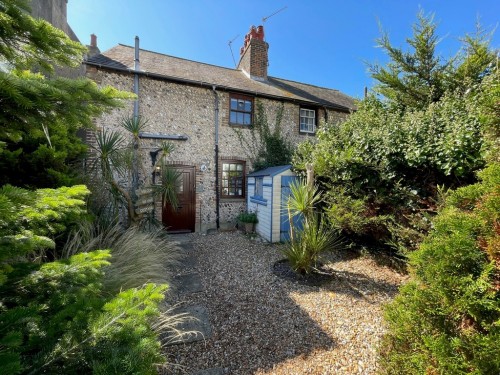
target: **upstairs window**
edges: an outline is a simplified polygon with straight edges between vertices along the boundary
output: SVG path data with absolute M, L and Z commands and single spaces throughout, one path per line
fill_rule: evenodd
M 241 95 L 231 94 L 230 97 L 230 124 L 233 125 L 252 126 L 253 110 L 253 98 Z
M 222 162 L 222 176 L 221 180 L 222 186 L 221 196 L 224 198 L 245 198 L 245 161 L 229 160 Z
M 314 134 L 316 130 L 316 112 L 314 109 L 300 108 L 300 132 L 303 133 L 310 133 Z

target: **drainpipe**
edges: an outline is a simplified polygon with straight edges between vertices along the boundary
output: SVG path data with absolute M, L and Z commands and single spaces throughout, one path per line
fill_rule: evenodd
M 219 99 L 218 94 L 216 90 L 216 86 L 213 84 L 212 88 L 214 95 L 214 100 L 215 108 L 214 112 L 215 128 L 215 175 L 216 197 L 216 227 L 218 231 L 220 227 L 220 198 L 219 175 L 219 115 Z
M 139 60 L 139 38 L 137 35 L 135 38 L 135 48 L 134 71 L 134 92 L 137 97 L 134 103 L 133 115 L 134 119 L 138 119 L 139 115 L 139 74 L 137 73 L 140 69 Z M 138 149 L 138 145 L 136 140 L 134 140 L 133 162 L 132 177 L 132 197 L 135 201 L 136 197 L 136 191 L 138 188 L 139 181 L 138 162 L 138 155 L 137 157 Z
M 139 91 L 139 74 L 136 72 L 139 72 L 140 68 L 139 55 L 139 38 L 137 35 L 135 38 L 135 53 L 134 66 L 134 70 L 136 73 L 134 75 L 134 92 L 137 96 L 136 100 L 134 102 L 134 118 L 137 118 L 139 115 L 139 97 L 138 99 Z

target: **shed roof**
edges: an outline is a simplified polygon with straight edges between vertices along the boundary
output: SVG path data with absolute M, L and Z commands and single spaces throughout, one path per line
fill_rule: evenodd
M 282 166 L 277 166 L 271 167 L 258 171 L 253 172 L 248 175 L 248 177 L 259 177 L 268 176 L 273 177 L 290 169 L 292 165 L 286 165 Z
M 298 101 L 306 104 L 317 105 L 348 112 L 356 109 L 354 99 L 336 90 L 297 82 L 269 76 L 267 80 L 262 81 L 251 79 L 240 70 L 222 67 L 184 59 L 159 53 L 140 49 L 140 74 L 168 80 L 177 81 L 210 87 L 214 85 L 223 89 L 244 92 L 265 97 L 279 98 L 283 100 Z M 85 64 L 124 72 L 132 73 L 134 68 L 134 47 L 120 44 L 97 55 L 87 58 Z

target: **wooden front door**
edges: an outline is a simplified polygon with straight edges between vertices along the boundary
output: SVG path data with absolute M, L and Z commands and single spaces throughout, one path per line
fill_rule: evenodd
M 162 222 L 168 232 L 174 233 L 191 232 L 195 232 L 195 167 L 189 166 L 170 166 L 179 172 L 180 172 L 178 192 L 178 203 L 177 207 L 173 207 L 169 204 L 163 205 L 162 216 Z

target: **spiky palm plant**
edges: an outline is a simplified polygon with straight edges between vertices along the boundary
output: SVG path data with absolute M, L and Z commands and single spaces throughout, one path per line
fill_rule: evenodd
M 133 116 L 131 117 L 127 117 L 122 120 L 121 126 L 132 135 L 131 150 L 131 162 L 132 182 L 131 187 L 132 195 L 135 195 L 135 191 L 137 190 L 139 183 L 139 173 L 140 157 L 138 152 L 140 145 L 140 133 L 145 130 L 148 121 L 139 116 Z
M 303 181 L 294 181 L 290 186 L 290 195 L 287 201 L 286 209 L 287 209 L 290 226 L 290 239 L 282 252 L 287 258 L 292 269 L 296 272 L 302 274 L 307 274 L 312 272 L 316 267 L 321 254 L 327 251 L 332 251 L 338 248 L 340 244 L 338 236 L 330 230 L 325 222 L 322 218 L 320 213 L 315 212 L 315 207 L 321 200 L 321 195 L 316 185 L 309 186 Z
M 178 202 L 178 198 L 177 194 L 179 189 L 179 185 L 181 176 L 181 172 L 163 163 L 162 162 L 160 180 L 160 184 L 156 184 L 151 186 L 152 191 L 154 196 L 158 196 L 162 198 L 163 205 L 169 204 L 173 206 L 173 207 L 177 207 Z
M 115 175 L 123 176 L 127 169 L 127 160 L 128 150 L 124 143 L 124 139 L 122 135 L 115 131 L 108 131 L 105 129 L 101 132 L 97 133 L 96 138 L 96 144 L 92 146 L 96 153 L 96 157 L 91 166 L 91 170 L 96 174 L 98 178 L 102 178 L 106 184 L 110 185 L 110 190 L 115 199 L 124 200 L 127 206 L 127 212 L 130 225 L 139 225 L 142 215 L 136 213 L 134 203 L 130 193 L 116 181 Z

